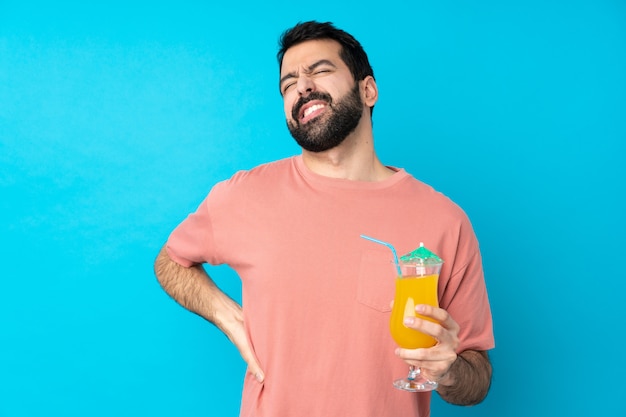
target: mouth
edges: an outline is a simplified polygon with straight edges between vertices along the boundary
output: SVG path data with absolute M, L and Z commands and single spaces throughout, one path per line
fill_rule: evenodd
M 304 124 L 317 117 L 325 111 L 323 110 L 327 107 L 327 103 L 318 102 L 316 103 L 310 103 L 302 107 L 299 113 L 299 122 Z
M 331 97 L 327 94 L 318 92 L 314 92 L 309 96 L 305 98 L 304 97 L 299 100 L 294 107 L 292 114 L 293 119 L 297 121 L 300 124 L 305 124 L 322 115 L 330 105 L 331 101 Z

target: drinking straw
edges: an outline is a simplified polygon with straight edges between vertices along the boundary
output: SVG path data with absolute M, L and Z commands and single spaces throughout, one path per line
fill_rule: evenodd
M 389 248 L 392 252 L 394 258 L 394 262 L 398 273 L 398 277 L 402 275 L 396 250 L 395 249 L 391 244 L 371 237 L 364 235 L 360 235 L 360 237 L 371 241 L 385 246 Z

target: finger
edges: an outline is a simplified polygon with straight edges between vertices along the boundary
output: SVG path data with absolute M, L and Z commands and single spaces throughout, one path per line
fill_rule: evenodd
M 254 353 L 242 328 L 233 337 L 232 341 L 235 345 L 239 351 L 241 356 L 248 366 L 248 371 L 256 378 L 258 382 L 263 382 L 265 377 L 264 373 L 258 362 Z
M 458 325 L 454 322 L 451 323 L 452 329 L 447 328 L 438 323 L 433 322 L 429 320 L 416 317 L 407 316 L 404 320 L 405 326 L 433 337 L 437 342 L 437 344 L 428 350 L 434 350 L 432 349 L 455 351 L 459 344 L 458 333 Z
M 429 379 L 436 380 L 440 380 L 448 371 L 450 367 L 455 360 L 457 355 L 453 352 L 447 351 L 441 351 L 437 349 L 409 349 L 397 348 L 395 351 L 396 356 L 404 360 L 409 365 L 421 368 L 422 372 L 430 377 Z
M 420 304 L 415 306 L 416 313 L 426 317 L 432 318 L 439 323 L 445 328 L 453 330 L 458 331 L 459 326 L 452 318 L 448 312 L 444 309 L 424 304 Z
M 265 377 L 263 372 L 262 370 L 254 358 L 250 358 L 245 362 L 249 365 L 247 371 L 252 374 L 259 383 L 263 382 Z
M 418 317 L 406 316 L 403 322 L 405 326 L 412 329 L 428 335 L 433 337 L 439 341 L 445 338 L 447 331 L 439 323 L 435 323 L 431 321 Z
M 238 345 L 239 350 L 242 357 L 248 366 L 247 371 L 253 375 L 260 383 L 264 381 L 264 373 L 257 361 L 256 357 L 253 352 L 246 340 L 244 345 Z
M 415 312 L 423 316 L 431 318 L 439 322 L 443 321 L 447 318 L 448 314 L 446 310 L 426 304 L 416 304 L 415 307 Z
M 424 351 L 428 349 L 412 349 L 396 348 L 395 353 L 396 356 L 404 361 L 407 365 L 412 366 L 416 368 L 428 368 L 430 364 L 428 357 L 430 356 Z

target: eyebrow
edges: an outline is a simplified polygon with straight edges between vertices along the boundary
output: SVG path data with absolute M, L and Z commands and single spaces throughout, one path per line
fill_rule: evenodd
M 305 73 L 310 73 L 314 71 L 317 67 L 324 65 L 328 65 L 334 68 L 338 68 L 337 67 L 334 63 L 327 59 L 324 59 L 317 61 L 309 66 L 310 67 L 306 68 Z M 291 78 L 297 78 L 296 72 L 291 72 L 281 77 L 279 84 L 279 86 L 282 86 L 285 81 Z

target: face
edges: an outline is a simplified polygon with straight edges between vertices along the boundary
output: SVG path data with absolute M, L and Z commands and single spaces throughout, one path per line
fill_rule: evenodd
M 363 103 L 360 95 L 359 84 L 355 82 L 348 68 L 339 56 L 340 46 L 337 42 L 328 40 L 306 41 L 289 49 L 285 54 L 281 71 L 281 81 L 280 86 L 283 97 L 288 128 L 296 141 L 303 149 L 313 152 L 321 152 L 333 148 L 342 143 L 349 134 L 355 130 L 363 113 Z

